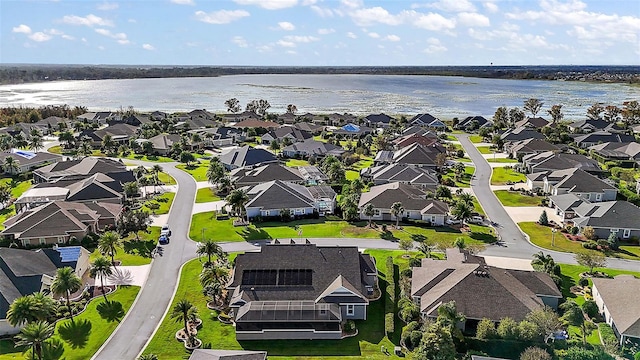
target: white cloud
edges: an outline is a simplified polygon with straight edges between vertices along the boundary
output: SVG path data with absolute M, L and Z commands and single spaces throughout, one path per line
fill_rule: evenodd
M 105 50 L 105 47 L 103 46 L 98 46 L 98 49 L 101 50 Z
M 416 27 L 433 31 L 450 30 L 455 28 L 456 24 L 456 20 L 452 18 L 446 18 L 440 14 L 431 12 L 426 13 L 418 12 L 414 10 L 405 10 L 395 15 L 390 13 L 385 9 L 381 7 L 375 7 L 371 8 L 366 8 L 358 9 L 350 13 L 351 17 L 358 26 L 367 26 L 379 23 L 392 26 L 404 24 L 410 24 Z
M 429 6 L 443 11 L 452 12 L 473 12 L 476 10 L 474 5 L 468 0 L 440 0 L 428 5 Z
M 321 35 L 325 35 L 330 34 L 335 32 L 335 29 L 329 28 L 322 28 L 317 30 L 317 33 Z
M 119 8 L 119 4 L 117 3 L 113 3 L 105 2 L 97 5 L 97 9 L 103 11 L 107 11 L 114 10 Z
M 377 33 L 373 32 L 369 32 L 367 35 L 372 38 L 376 38 L 374 39 L 380 38 L 380 35 Z
M 52 36 L 43 32 L 36 32 L 28 36 L 29 38 L 30 39 L 37 42 L 44 42 L 48 41 L 52 39 Z
M 195 5 L 195 2 L 192 0 L 170 0 L 172 3 L 180 5 Z
M 385 37 L 384 40 L 395 42 L 397 42 L 401 40 L 399 36 L 395 35 L 392 34 Z
M 320 7 L 316 5 L 313 5 L 309 7 L 319 16 L 323 18 L 329 17 L 333 17 L 334 16 L 334 12 L 332 9 Z
M 254 5 L 259 6 L 265 9 L 272 10 L 282 9 L 292 7 L 297 5 L 298 0 L 234 0 L 237 4 L 244 5 Z
M 114 26 L 112 21 L 96 16 L 90 13 L 88 16 L 82 17 L 74 15 L 67 15 L 62 18 L 62 22 L 67 24 L 74 25 L 80 25 L 92 27 L 95 26 Z
M 402 19 L 398 16 L 395 16 L 391 14 L 385 9 L 381 7 L 374 7 L 372 8 L 366 8 L 358 9 L 351 13 L 351 17 L 358 25 L 363 26 L 367 26 L 376 23 L 380 23 L 388 25 L 398 25 L 402 23 Z
M 250 16 L 250 13 L 244 10 L 221 10 L 208 13 L 201 11 L 196 11 L 195 14 L 196 19 L 203 22 L 211 24 L 227 24 L 240 19 L 246 17 Z
M 68 35 L 65 34 L 61 36 L 63 39 L 70 40 L 75 40 L 75 37 Z
M 430 38 L 426 40 L 428 45 L 423 51 L 425 53 L 431 54 L 443 52 L 447 51 L 448 49 L 444 46 L 441 43 L 438 38 Z
M 455 19 L 448 19 L 437 13 L 433 13 L 421 14 L 417 13 L 417 17 L 413 21 L 413 25 L 419 28 L 435 31 L 446 30 L 450 30 L 455 28 L 456 24 Z
M 285 36 L 283 39 L 297 43 L 307 43 L 314 42 L 319 40 L 319 38 L 312 36 L 295 36 L 291 35 L 289 36 Z
M 462 12 L 457 15 L 458 24 L 459 23 L 466 26 L 473 27 L 486 27 L 490 26 L 490 22 L 489 18 L 484 15 L 477 13 Z
M 81 37 L 81 41 L 84 43 L 87 43 L 87 39 L 83 37 L 82 39 Z
M 232 42 L 238 46 L 239 47 L 244 48 L 248 47 L 248 44 L 246 40 L 241 36 L 235 36 L 234 38 L 233 36 Z
M 362 0 L 341 0 L 341 4 L 346 7 L 348 8 L 355 9 L 359 8 L 363 6 L 363 4 Z
M 30 34 L 32 31 L 30 27 L 24 24 L 20 24 L 19 26 L 15 27 L 12 28 L 12 32 L 15 33 L 19 33 Z
M 349 32 L 345 35 L 348 35 L 346 36 L 353 39 L 357 39 L 357 35 L 356 34 L 352 32 Z
M 126 34 L 121 32 L 119 33 L 113 33 L 107 29 L 99 28 L 94 30 L 96 31 L 95 32 L 101 35 L 109 37 L 115 39 L 120 44 L 125 45 L 130 43 L 130 42 L 127 38 Z
M 56 35 L 61 36 L 65 34 L 61 31 L 57 29 L 52 28 L 52 29 L 45 30 L 45 34 L 46 33 L 50 35 Z
M 276 44 L 282 47 L 287 47 L 291 48 L 296 46 L 296 44 L 295 43 L 291 41 L 279 40 Z
M 283 21 L 284 22 L 279 22 L 278 25 L 281 30 L 290 31 L 295 30 L 295 25 L 289 22 Z
M 488 11 L 492 13 L 494 13 L 498 12 L 499 8 L 497 4 L 491 1 L 488 1 L 483 3 L 484 8 Z
M 146 50 L 151 51 L 155 50 L 155 47 L 150 44 L 148 44 L 146 43 L 142 45 L 142 48 Z

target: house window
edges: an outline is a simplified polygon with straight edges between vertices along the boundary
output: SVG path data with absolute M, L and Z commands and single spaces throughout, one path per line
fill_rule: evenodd
M 347 307 L 346 312 L 347 316 L 353 316 L 355 313 L 355 305 L 351 304 L 348 304 Z
M 619 229 L 611 229 L 610 232 L 616 234 L 619 232 Z
M 631 231 L 630 229 L 624 229 L 623 232 L 623 238 L 625 238 L 625 239 L 630 237 Z
M 410 217 L 411 216 L 411 212 L 409 211 L 407 211 L 406 214 L 407 217 Z
M 601 193 L 597 193 L 596 196 L 596 201 L 601 201 L 602 197 L 602 194 Z
M 40 245 L 44 245 L 46 242 L 45 238 L 39 238 L 39 243 Z
M 58 236 L 57 241 L 59 244 L 63 244 L 65 241 L 65 240 L 64 236 Z
M 432 215 L 431 218 L 431 223 L 435 223 L 436 221 L 436 216 Z
M 301 214 L 303 213 L 303 209 L 295 209 L 295 213 L 297 214 Z
M 268 210 L 264 212 L 265 216 L 270 216 L 270 211 Z
M 379 209 L 375 209 L 374 211 L 374 215 L 377 216 L 381 215 L 380 214 L 380 210 Z

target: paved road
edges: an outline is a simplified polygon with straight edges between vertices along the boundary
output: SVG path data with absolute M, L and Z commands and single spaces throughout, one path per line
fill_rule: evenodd
M 498 245 L 490 245 L 481 255 L 497 256 L 515 258 L 531 259 L 533 254 L 541 250 L 552 255 L 556 262 L 563 263 L 575 264 L 576 262 L 573 254 L 542 249 L 530 243 L 518 226 L 511 218 L 490 188 L 490 181 L 492 170 L 490 165 L 465 134 L 457 135 L 461 144 L 475 165 L 475 173 L 471 183 L 472 190 L 490 220 L 497 224 L 496 229 L 501 241 Z M 631 260 L 607 258 L 607 267 L 611 268 L 640 271 L 640 262 Z
M 179 186 L 169 216 L 168 224 L 172 230 L 171 243 L 163 247 L 163 255 L 155 258 L 152 264 L 148 279 L 137 298 L 134 304 L 116 330 L 108 340 L 92 358 L 101 360 L 126 359 L 135 359 L 155 331 L 172 299 L 175 286 L 179 277 L 179 270 L 182 264 L 195 257 L 196 243 L 190 240 L 188 236 L 192 208 L 196 190 L 196 184 L 192 177 L 187 173 L 175 168 L 173 164 L 161 164 L 166 172 L 175 178 Z

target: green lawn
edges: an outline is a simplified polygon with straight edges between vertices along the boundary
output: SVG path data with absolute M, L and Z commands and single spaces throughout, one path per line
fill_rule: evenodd
M 48 152 L 56 154 L 62 154 L 62 146 L 60 145 L 55 145 L 57 146 L 49 147 L 47 150 Z
M 588 250 L 582 247 L 582 243 L 578 241 L 572 241 L 566 238 L 563 233 L 557 232 L 555 235 L 554 246 L 551 245 L 552 239 L 551 227 L 542 226 L 534 222 L 522 222 L 518 224 L 522 230 L 529 235 L 532 243 L 543 248 L 557 251 L 574 253 L 583 252 L 591 252 L 597 250 Z M 606 255 L 618 258 L 634 260 L 640 260 L 640 248 L 637 246 L 624 246 L 618 251 Z
M 465 171 L 459 180 L 456 180 L 454 171 L 452 169 L 448 169 L 446 173 L 442 176 L 443 180 L 446 179 L 450 179 L 454 180 L 456 187 L 466 188 L 470 187 L 470 182 L 474 172 L 475 172 L 475 167 L 471 166 L 465 166 Z
M 345 175 L 347 180 L 351 181 L 360 178 L 360 174 L 358 171 L 350 170 L 346 170 Z
M 347 359 L 385 359 L 390 357 L 380 351 L 382 345 L 391 350 L 394 344 L 384 336 L 384 300 L 372 301 L 368 308 L 367 321 L 357 321 L 356 326 L 359 332 L 357 336 L 341 340 L 280 340 L 239 342 L 235 340 L 235 333 L 232 325 L 224 325 L 216 320 L 217 313 L 206 308 L 206 300 L 202 294 L 202 288 L 197 280 L 203 264 L 196 260 L 192 260 L 183 267 L 180 281 L 173 304 L 184 298 L 188 299 L 196 305 L 203 322 L 202 326 L 198 331 L 198 337 L 214 349 L 238 349 L 267 351 L 270 359 L 324 359 L 337 356 Z M 169 318 L 165 318 L 144 353 L 154 353 L 161 359 L 179 359 L 188 356 L 181 343 L 177 342 L 174 337 L 175 332 L 181 328 L 181 324 L 176 322 Z M 408 267 L 408 260 L 401 257 L 406 253 L 402 251 L 366 250 L 377 259 L 380 276 L 384 278 L 386 269 L 384 265 L 387 256 L 393 256 L 395 262 L 401 270 Z
M 526 207 L 527 206 L 538 206 L 544 197 L 536 196 L 532 196 L 524 195 L 517 191 L 498 190 L 494 192 L 496 196 L 504 206 Z
M 196 165 L 188 167 L 184 164 L 180 164 L 176 166 L 178 168 L 188 173 L 194 177 L 195 181 L 208 181 L 206 174 L 209 166 L 209 161 L 205 160 L 200 160 Z
M 4 226 L 3 223 L 8 219 L 14 215 L 16 214 L 15 208 L 15 204 L 1 210 L 0 211 L 0 230 L 4 230 Z
M 490 163 L 509 163 L 513 164 L 518 163 L 518 160 L 516 159 L 504 158 L 487 158 L 489 159 L 485 159 Z
M 161 228 L 157 226 L 148 226 L 149 233 L 140 232 L 139 236 L 139 240 L 136 240 L 135 234 L 131 234 L 123 239 L 123 246 L 119 248 L 115 256 L 115 260 L 120 260 L 122 266 L 130 266 L 145 265 L 151 263 L 151 252 L 155 246 L 160 235 Z M 91 262 L 102 254 L 96 249 L 90 255 Z
M 118 325 L 121 318 L 109 321 L 101 317 L 97 307 L 105 301 L 101 296 L 91 301 L 84 312 L 74 318 L 74 327 L 71 320 L 60 321 L 56 325 L 56 332 L 54 337 L 61 339 L 66 338 L 60 335 L 60 331 L 62 331 L 66 328 L 71 336 L 70 341 L 64 341 L 64 353 L 63 357 L 67 360 L 82 360 L 91 358 L 99 348 L 111 334 Z M 125 314 L 131 306 L 140 289 L 138 286 L 124 286 L 119 288 L 116 292 L 108 296 L 109 301 L 121 304 Z M 25 359 L 20 351 L 13 348 L 11 341 L 3 340 L 0 347 L 0 360 L 11 359 Z M 85 319 L 89 324 L 84 323 Z
M 573 294 L 570 291 L 571 286 L 577 285 L 581 273 L 583 273 L 589 270 L 588 268 L 580 265 L 560 264 L 561 269 L 562 283 L 561 289 L 564 297 L 567 298 L 573 298 L 577 303 L 582 304 L 584 301 L 584 297 Z M 613 277 L 623 274 L 628 274 L 633 275 L 638 278 L 640 278 L 640 272 L 602 268 L 598 268 L 596 269 Z M 589 286 L 592 286 L 592 282 L 589 277 Z
M 6 185 L 8 184 L 11 188 L 11 193 L 12 197 L 17 198 L 19 197 L 26 191 L 30 188 L 32 184 L 31 180 L 20 181 L 16 178 L 6 177 L 2 177 L 0 180 L 0 185 Z
M 360 160 L 352 165 L 353 169 L 360 170 L 371 167 L 373 164 L 373 158 L 369 157 L 362 156 Z
M 482 143 L 484 141 L 482 136 L 478 135 L 471 135 L 470 137 L 469 135 L 469 140 L 473 143 Z
M 480 214 L 485 215 L 485 213 L 483 209 L 477 199 L 477 198 L 474 197 L 473 202 L 474 207 L 474 211 L 479 213 Z
M 490 146 L 478 146 L 477 149 L 481 154 L 492 154 L 493 152 Z
M 172 203 L 176 194 L 171 192 L 167 192 L 156 197 L 152 200 L 149 200 L 145 202 L 142 208 L 150 212 L 149 213 L 157 215 L 168 214 Z M 148 203 L 149 204 L 153 202 L 158 203 L 161 207 L 154 212 L 147 207 Z
M 195 202 L 198 203 L 203 203 L 216 201 L 220 200 L 220 197 L 216 195 L 212 188 L 208 187 L 204 188 L 201 188 L 197 190 Z
M 161 173 L 158 173 L 158 180 L 161 182 L 166 185 L 176 185 L 177 183 L 174 178 L 167 173 L 163 172 L 159 172 Z
M 467 157 L 464 157 L 460 158 L 454 158 L 453 160 L 461 162 L 471 163 L 473 161 L 469 158 Z
M 153 162 L 164 162 L 162 163 L 171 162 L 175 162 L 177 161 L 173 159 L 168 157 L 163 156 L 147 155 L 131 153 L 129 155 L 119 158 L 126 159 L 137 160 Z
M 515 183 L 520 182 L 526 182 L 526 178 L 525 174 L 520 173 L 516 171 L 511 168 L 504 168 L 498 167 L 492 169 L 491 185 L 505 185 L 509 182 Z
M 320 219 L 314 220 L 302 220 L 285 223 L 277 222 L 268 222 L 253 224 L 247 227 L 233 227 L 232 219 L 224 220 L 217 220 L 212 218 L 213 212 L 206 212 L 193 215 L 189 236 L 193 240 L 202 242 L 203 238 L 221 242 L 234 241 L 250 241 L 270 239 L 305 238 L 364 238 L 397 240 L 405 238 L 411 238 L 411 234 L 421 234 L 426 236 L 431 240 L 438 243 L 453 244 L 456 238 L 462 236 L 466 238 L 470 244 L 476 244 L 494 241 L 493 230 L 488 227 L 472 226 L 472 233 L 468 235 L 447 227 L 421 227 L 414 225 L 402 224 L 402 229 L 398 230 L 389 225 L 386 233 L 382 232 L 381 226 L 375 229 L 369 228 L 366 221 L 360 221 L 352 224 L 345 221 Z M 297 233 L 301 230 L 301 236 Z
M 289 167 L 308 166 L 310 165 L 308 161 L 304 160 L 294 159 L 290 159 L 284 164 Z

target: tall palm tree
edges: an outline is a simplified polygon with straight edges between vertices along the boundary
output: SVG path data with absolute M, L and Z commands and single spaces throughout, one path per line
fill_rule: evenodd
M 155 188 L 159 183 L 159 175 L 162 171 L 163 169 L 160 165 L 156 164 L 152 166 L 151 171 L 153 175 L 154 192 L 154 194 L 156 190 Z
M 4 160 L 4 162 L 2 165 L 3 170 L 7 173 L 14 174 L 18 172 L 19 170 L 19 161 L 15 159 L 15 158 L 11 156 L 7 156 Z
M 75 274 L 74 270 L 70 267 L 65 267 L 57 269 L 56 275 L 50 287 L 52 292 L 57 295 L 65 294 L 66 299 L 66 303 L 70 313 L 71 320 L 73 321 L 73 315 L 70 300 L 70 295 L 74 293 L 80 289 L 82 285 L 81 279 Z
M 220 245 L 213 241 L 209 239 L 201 243 L 200 244 L 196 252 L 200 256 L 207 256 L 208 260 L 205 266 L 209 266 L 212 265 L 211 258 L 213 256 L 217 256 L 215 257 L 221 258 L 226 256 L 226 254 Z
M 243 218 L 242 214 L 244 209 L 245 204 L 247 203 L 249 199 L 247 193 L 242 190 L 233 190 L 226 198 L 227 204 L 231 205 L 232 209 L 238 216 L 241 220 Z
M 42 348 L 45 341 L 53 336 L 55 326 L 44 321 L 38 321 L 33 323 L 30 323 L 23 328 L 20 333 L 16 335 L 16 346 L 27 346 L 31 348 L 32 354 L 34 359 L 43 360 L 43 353 Z
M 10 305 L 6 315 L 7 320 L 11 326 L 18 327 L 35 320 L 35 313 L 36 305 L 34 299 L 30 296 L 23 296 L 15 299 Z
M 372 203 L 368 203 L 364 206 L 363 210 L 363 214 L 368 217 L 368 226 L 371 227 L 372 223 L 372 218 L 375 214 L 375 209 L 373 204 Z
M 44 321 L 50 318 L 53 313 L 54 313 L 56 305 L 52 297 L 45 294 L 41 292 L 37 292 L 28 296 L 34 301 L 35 307 L 33 311 L 34 315 L 37 320 Z
M 218 189 L 219 194 L 227 194 L 232 190 L 234 189 L 234 185 L 231 179 L 228 175 L 226 175 L 219 179 L 217 187 Z
M 158 356 L 155 354 L 144 354 L 137 358 L 137 360 L 159 360 Z
M 426 239 L 418 245 L 417 250 L 425 255 L 426 258 L 430 258 L 431 256 L 432 246 Z
M 93 149 L 91 145 L 88 142 L 85 141 L 81 142 L 76 151 L 76 155 L 79 157 L 84 157 L 92 155 Z
M 111 262 L 115 267 L 115 262 L 114 257 L 121 245 L 121 241 L 120 237 L 118 233 L 114 231 L 108 231 L 104 233 L 100 237 L 98 241 L 98 249 L 102 254 L 106 254 L 111 257 Z
M 11 149 L 14 145 L 14 140 L 12 136 L 8 134 L 0 134 L 0 150 L 2 151 L 6 151 Z
M 393 203 L 390 209 L 391 214 L 396 218 L 396 229 L 397 227 L 398 229 L 399 225 L 400 218 L 405 209 L 404 208 L 401 202 L 397 202 Z
M 106 303 L 107 300 L 106 293 L 104 287 L 104 278 L 112 275 L 113 273 L 111 267 L 111 263 L 108 259 L 103 256 L 99 256 L 101 257 L 96 258 L 92 264 L 90 272 L 91 276 L 95 278 L 100 277 L 100 281 L 102 293 Z
M 29 146 L 32 150 L 37 152 L 38 151 L 43 148 L 43 140 L 42 136 L 38 134 L 39 135 L 32 135 L 29 140 Z
M 203 287 L 209 286 L 215 283 L 219 283 L 224 284 L 228 279 L 229 274 L 229 270 L 226 266 L 219 265 L 204 268 L 203 269 L 199 277 L 199 281 Z
M 461 201 L 457 201 L 454 205 L 451 213 L 464 224 L 471 216 L 473 209 L 471 205 L 465 202 Z
M 225 170 L 223 165 L 216 156 L 211 161 L 207 170 L 206 175 L 207 179 L 212 185 L 216 184 L 223 178 L 225 174 Z
M 175 322 L 183 322 L 185 334 L 189 339 L 190 333 L 188 326 L 188 321 L 196 318 L 197 312 L 197 308 L 189 301 L 185 299 L 181 299 L 172 309 L 171 317 L 177 321 Z
M 102 141 L 102 146 L 104 150 L 108 153 L 112 153 L 111 152 L 116 145 L 116 144 L 111 135 L 107 134 L 108 135 L 105 135 Z
M 458 197 L 458 201 L 461 201 L 467 204 L 472 205 L 473 205 L 474 198 L 475 199 L 473 195 L 469 193 L 462 192 Z

